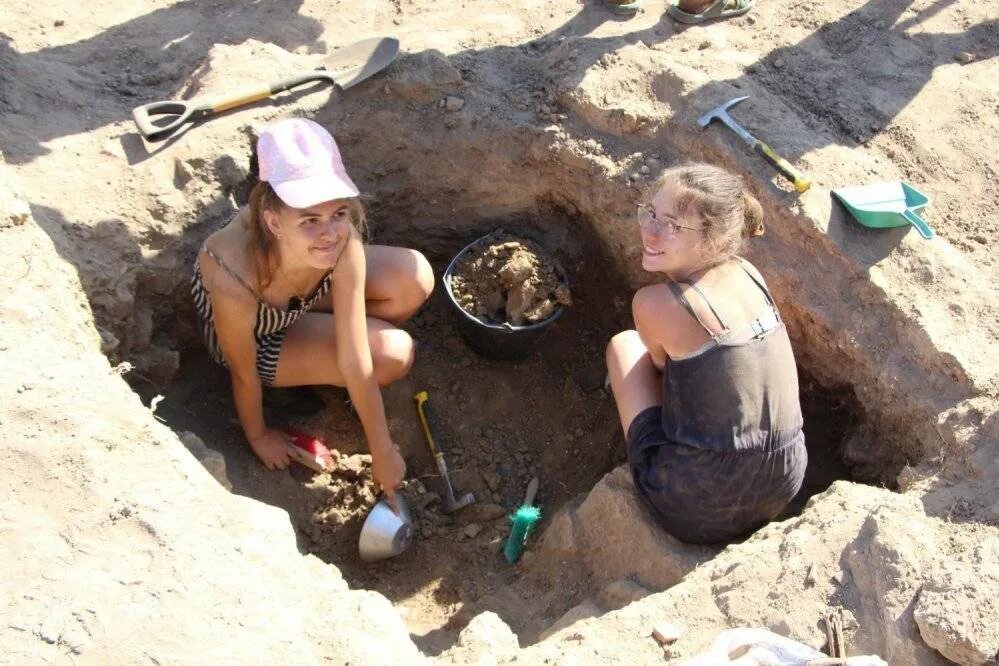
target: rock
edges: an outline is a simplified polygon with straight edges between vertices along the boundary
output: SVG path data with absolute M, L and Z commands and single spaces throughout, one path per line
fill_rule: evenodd
M 925 578 L 913 614 L 923 641 L 948 659 L 959 664 L 987 664 L 999 653 L 999 538 L 993 537 L 973 551 L 969 561 L 948 561 Z
M 913 598 L 918 594 L 924 571 L 924 558 L 938 549 L 935 532 L 928 529 L 918 500 L 908 498 L 903 502 L 880 506 L 869 513 L 856 538 L 846 549 L 845 558 L 859 594 L 860 625 L 865 632 L 869 632 L 879 655 L 890 663 L 935 663 L 936 657 L 921 639 L 913 615 Z
M 682 633 L 680 628 L 673 624 L 665 622 L 655 624 L 652 630 L 652 636 L 659 644 L 664 646 L 676 642 L 680 637 Z
M 178 434 L 179 438 L 192 454 L 218 482 L 228 491 L 232 492 L 232 485 L 228 478 L 225 458 L 217 451 L 208 447 L 198 435 L 189 431 L 185 431 Z
M 650 167 L 646 165 L 642 165 L 639 170 L 639 173 L 643 175 L 648 175 L 650 172 Z
M 711 557 L 716 549 L 682 543 L 665 532 L 654 520 L 635 491 L 630 472 L 622 465 L 603 477 L 580 503 L 570 502 L 556 513 L 542 536 L 536 549 L 541 560 L 580 559 L 593 574 L 597 585 L 627 578 L 652 591 L 662 590 L 675 584 L 698 565 Z
M 444 99 L 444 109 L 448 112 L 456 112 L 461 110 L 464 106 L 466 102 L 461 97 L 449 96 Z
M 557 633 L 587 619 L 598 617 L 603 614 L 603 610 L 593 601 L 587 600 L 569 610 L 539 636 L 541 640 L 545 640 Z
M 607 610 L 616 610 L 624 607 L 633 602 L 643 598 L 650 594 L 649 590 L 628 579 L 622 579 L 608 584 L 599 594 L 596 599 L 599 604 Z
M 489 665 L 507 661 L 517 653 L 519 646 L 517 637 L 498 615 L 488 610 L 474 617 L 460 633 L 456 645 L 441 655 L 443 663 Z
M 463 84 L 460 72 L 454 67 L 443 53 L 437 50 L 431 49 L 417 53 L 402 55 L 392 66 L 392 77 L 390 83 L 392 93 L 403 100 L 422 103 L 441 98 L 442 94 L 453 91 Z
M 955 55 L 955 59 L 959 62 L 963 64 L 968 64 L 976 60 L 976 55 L 972 53 L 968 52 L 961 52 Z
M 157 345 L 152 345 L 146 349 L 136 354 L 131 358 L 135 371 L 148 381 L 154 384 L 158 389 L 162 390 L 166 388 L 176 375 L 179 369 L 180 355 L 178 351 L 161 347 Z
M 782 58 L 778 58 L 773 61 L 773 67 L 777 69 L 781 69 L 785 66 L 785 62 Z
M 712 46 L 712 42 L 710 40 L 706 39 L 700 42 L 698 46 L 699 51 L 700 50 L 705 50 L 711 47 Z
M 467 538 L 472 539 L 476 537 L 482 530 L 482 526 L 477 523 L 471 523 L 464 528 L 463 533 Z
M 469 506 L 461 511 L 461 518 L 470 522 L 490 522 L 506 516 L 507 510 L 498 504 L 492 503 L 477 503 Z

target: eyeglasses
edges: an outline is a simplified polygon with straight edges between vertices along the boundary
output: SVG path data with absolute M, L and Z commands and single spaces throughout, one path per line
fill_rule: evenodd
M 699 227 L 694 227 L 682 225 L 676 222 L 672 216 L 664 216 L 662 220 L 658 216 L 655 209 L 652 205 L 644 203 L 637 203 L 637 221 L 640 227 L 652 230 L 659 235 L 673 234 L 677 233 L 681 229 L 697 231 Z

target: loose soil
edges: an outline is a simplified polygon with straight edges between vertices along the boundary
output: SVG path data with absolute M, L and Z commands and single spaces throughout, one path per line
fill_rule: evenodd
M 472 247 L 462 256 L 450 278 L 450 287 L 456 302 L 470 314 L 489 323 L 507 323 L 517 326 L 541 322 L 549 318 L 559 305 L 572 305 L 571 295 L 561 267 L 536 244 L 528 240 L 498 233 L 495 237 L 484 239 Z

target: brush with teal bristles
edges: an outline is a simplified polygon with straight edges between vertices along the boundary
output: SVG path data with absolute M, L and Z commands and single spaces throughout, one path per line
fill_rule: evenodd
M 519 560 L 523 552 L 526 541 L 533 527 L 541 519 L 541 512 L 539 508 L 533 505 L 539 484 L 537 477 L 531 479 L 525 494 L 524 502 L 510 518 L 512 524 L 510 533 L 504 548 L 504 554 L 507 561 L 512 564 Z

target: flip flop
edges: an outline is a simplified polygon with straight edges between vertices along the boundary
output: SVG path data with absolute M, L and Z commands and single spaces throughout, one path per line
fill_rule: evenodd
M 670 4 L 668 8 L 669 15 L 677 21 L 687 24 L 695 24 L 713 20 L 728 18 L 745 14 L 751 10 L 755 4 L 755 0 L 734 0 L 734 7 L 726 8 L 733 0 L 715 0 L 709 7 L 699 14 L 692 14 L 681 10 L 677 4 Z
M 631 15 L 637 12 L 641 5 L 641 0 L 635 0 L 631 2 L 615 2 L 612 0 L 604 0 L 605 6 L 613 13 L 621 15 Z

